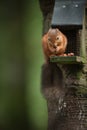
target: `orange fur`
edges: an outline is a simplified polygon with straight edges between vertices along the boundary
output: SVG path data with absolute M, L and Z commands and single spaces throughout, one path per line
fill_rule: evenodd
M 48 30 L 47 34 L 44 35 L 42 39 L 42 45 L 45 58 L 46 62 L 49 60 L 50 56 L 56 56 L 54 55 L 59 56 L 64 55 L 65 49 L 66 51 L 67 43 L 67 39 L 65 35 L 58 29 L 49 29 L 49 32 Z

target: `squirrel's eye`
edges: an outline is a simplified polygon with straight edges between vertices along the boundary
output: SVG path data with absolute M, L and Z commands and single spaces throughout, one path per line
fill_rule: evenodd
M 59 40 L 59 36 L 57 36 L 56 39 Z
M 51 39 L 52 38 L 48 37 L 48 41 L 51 41 Z

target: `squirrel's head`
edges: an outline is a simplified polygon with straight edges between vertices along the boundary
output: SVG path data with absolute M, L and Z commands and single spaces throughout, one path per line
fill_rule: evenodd
M 47 34 L 48 36 L 47 40 L 48 44 L 54 48 L 56 48 L 61 45 L 62 42 L 64 42 L 64 36 L 60 31 L 59 29 L 55 28 L 54 29 L 50 28 Z

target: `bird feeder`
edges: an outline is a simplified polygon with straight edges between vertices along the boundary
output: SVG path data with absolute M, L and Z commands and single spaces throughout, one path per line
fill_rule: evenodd
M 86 62 L 86 47 L 85 40 L 86 24 L 87 15 L 86 10 L 86 0 L 55 0 L 55 2 L 53 14 L 51 23 L 51 27 L 54 28 L 59 28 L 66 36 L 68 40 L 68 43 L 67 48 L 65 53 L 72 53 L 70 52 L 74 53 L 74 56 L 54 56 L 50 58 L 51 63 L 52 62 L 56 62 L 64 64 L 82 63 L 84 63 Z

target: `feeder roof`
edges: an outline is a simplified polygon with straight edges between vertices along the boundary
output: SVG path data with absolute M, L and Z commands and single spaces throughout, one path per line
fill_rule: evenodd
M 65 28 L 64 27 L 66 28 L 67 27 L 82 28 L 84 16 L 84 12 L 86 0 L 55 0 L 55 2 L 53 14 L 51 25 L 53 27 Z

